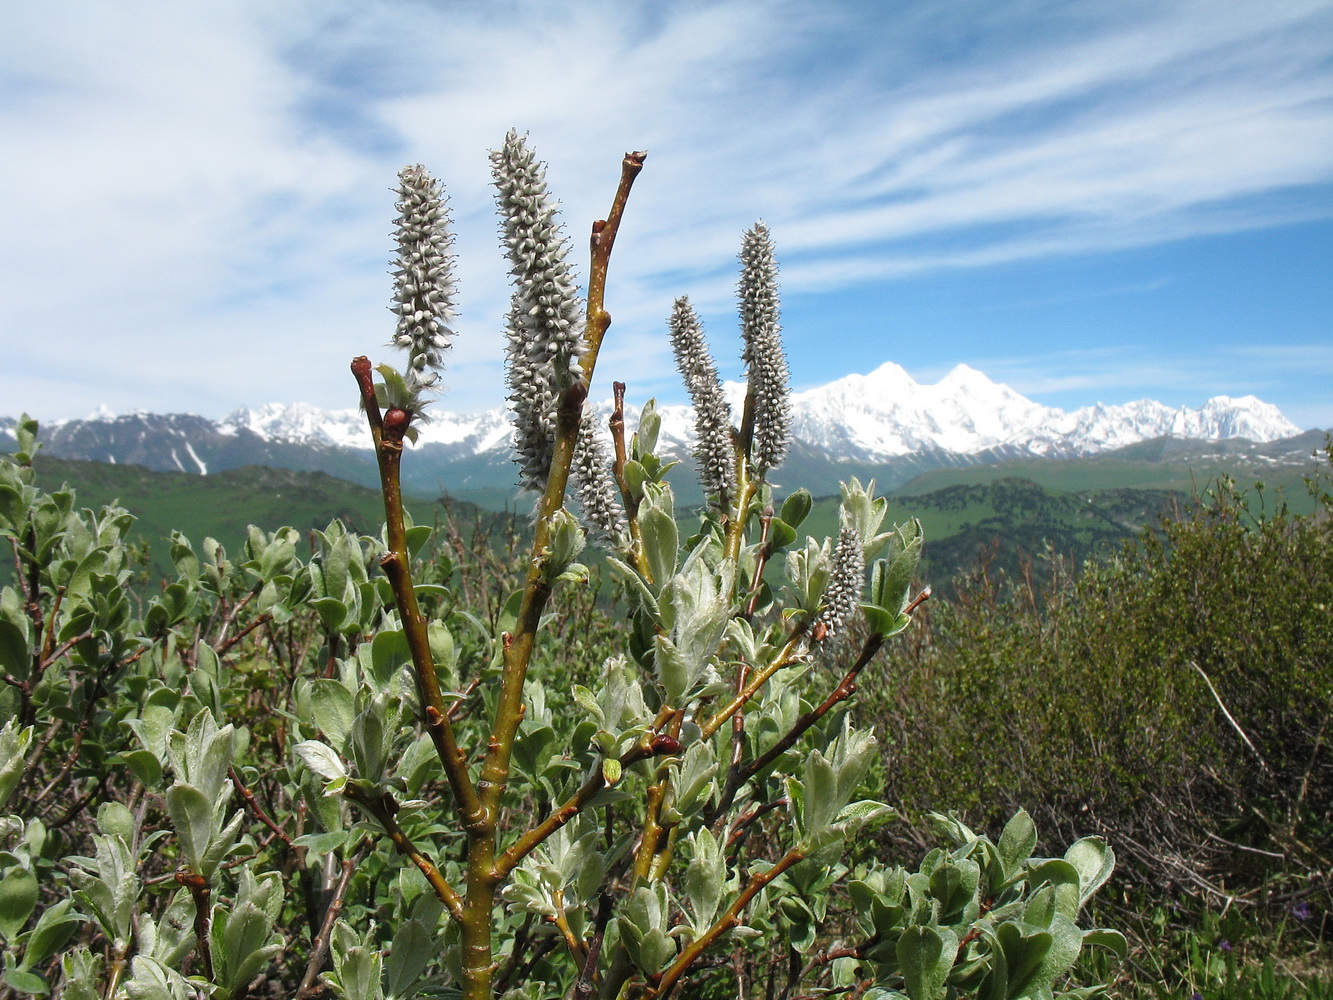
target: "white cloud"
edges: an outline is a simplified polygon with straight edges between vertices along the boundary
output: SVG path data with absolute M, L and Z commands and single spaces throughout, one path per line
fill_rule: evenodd
M 485 153 L 511 124 L 530 130 L 579 247 L 589 220 L 605 213 L 626 146 L 650 148 L 613 261 L 610 306 L 617 323 L 606 360 L 639 372 L 670 371 L 669 351 L 659 334 L 673 296 L 687 292 L 706 310 L 728 307 L 738 233 L 761 215 L 776 229 L 788 292 L 846 288 L 927 271 L 1123 248 L 1320 216 L 1328 208 L 1308 192 L 1333 181 L 1333 4 L 1309 2 L 1091 3 L 1069 12 L 965 4 L 892 12 L 874 5 L 779 2 L 443 4 L 391 0 L 173 5 L 142 0 L 102 5 L 50 0 L 10 13 L 0 49 L 0 184 L 0 341 L 8 359 L 1 410 L 78 416 L 98 404 L 210 411 L 277 398 L 346 405 L 346 359 L 380 350 L 390 327 L 384 305 L 394 171 L 405 161 L 425 161 L 451 191 L 458 232 L 464 327 L 448 377 L 455 409 L 490 406 L 502 395 L 498 329 L 507 296 L 504 265 L 496 251 Z
M 997 382 L 1006 382 L 1019 392 L 1049 405 L 1076 406 L 1096 401 L 1112 404 L 1150 396 L 1170 405 L 1198 406 L 1214 395 L 1269 397 L 1295 374 L 1333 375 L 1333 346 L 1322 344 L 1278 344 L 1250 347 L 1228 346 L 1205 352 L 1167 352 L 1150 344 L 1122 344 L 1110 347 L 1045 352 L 1016 357 L 999 355 L 978 359 L 976 366 Z M 1324 420 L 1333 420 L 1333 405 L 1324 400 L 1325 394 L 1292 392 L 1293 404 L 1282 407 L 1290 418 L 1303 426 L 1316 426 L 1308 414 L 1325 413 Z

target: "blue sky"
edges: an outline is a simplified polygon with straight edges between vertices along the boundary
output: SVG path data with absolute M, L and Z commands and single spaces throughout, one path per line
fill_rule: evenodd
M 336 409 L 355 404 L 346 362 L 357 353 L 387 360 L 391 187 L 401 164 L 421 161 L 446 184 L 456 223 L 462 317 L 441 407 L 470 413 L 502 402 L 501 325 L 508 294 L 492 208 L 487 155 L 511 125 L 529 131 L 577 246 L 609 204 L 625 149 L 650 150 L 617 245 L 607 300 L 614 322 L 598 378 L 628 381 L 632 396 L 679 400 L 664 325 L 673 297 L 688 293 L 700 309 L 725 376 L 739 376 L 732 291 L 739 234 L 759 217 L 771 227 L 782 264 L 785 336 L 798 389 L 894 360 L 925 382 L 964 362 L 1042 402 L 1067 408 L 1148 397 L 1195 407 L 1212 395 L 1260 395 L 1304 427 L 1333 425 L 1333 1 L 1093 0 L 1054 2 L 458 2 L 387 0 L 201 3 L 45 0 L 6 11 L 0 62 L 0 414 L 82 417 L 98 406 L 222 415 L 239 405 L 300 401 Z

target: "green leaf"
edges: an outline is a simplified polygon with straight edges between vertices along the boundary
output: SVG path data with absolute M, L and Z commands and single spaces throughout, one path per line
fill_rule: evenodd
M 307 603 L 316 611 L 324 628 L 329 631 L 338 631 L 347 617 L 348 611 L 347 605 L 341 600 L 335 597 L 327 596 L 313 599 Z
M 1043 964 L 1054 943 L 1053 933 L 1041 930 L 1025 935 L 1019 924 L 1011 921 L 1001 924 L 995 931 L 1001 944 L 1009 970 L 1008 994 L 1010 998 L 1026 997 L 1035 985 L 1040 983 Z
M 182 854 L 192 870 L 202 874 L 205 866 L 213 831 L 213 805 L 197 787 L 176 782 L 166 793 L 166 800 L 171 821 L 181 843 Z
M 1072 918 L 1077 914 L 1079 907 L 1080 876 L 1076 868 L 1070 863 L 1062 859 L 1047 859 L 1029 867 L 1028 882 L 1034 888 L 1049 882 L 1054 888 L 1057 909 L 1066 916 Z
M 654 584 L 660 590 L 675 574 L 679 542 L 678 532 L 673 513 L 672 495 L 669 487 L 651 487 L 647 489 L 644 502 L 639 511 L 639 522 L 644 552 Z
M 889 533 L 889 548 L 887 557 L 876 561 L 871 573 L 870 603 L 896 614 L 902 611 L 908 603 L 911 582 L 920 556 L 923 542 L 920 521 L 914 518 Z
M 457 648 L 452 633 L 443 623 L 437 620 L 428 624 L 428 642 L 441 684 L 446 689 L 455 686 L 456 682 Z
M 353 722 L 351 734 L 351 746 L 359 777 L 377 782 L 384 777 L 386 731 L 383 705 L 377 700 L 372 700 Z
M 1021 809 L 1007 823 L 1002 833 L 997 846 L 1005 881 L 1011 879 L 1031 856 L 1036 844 L 1037 836 L 1035 825 L 1028 814 Z
M 645 483 L 649 481 L 649 477 L 643 465 L 639 462 L 631 459 L 626 461 L 623 471 L 627 489 L 632 498 L 642 498 Z
M 11 943 L 23 929 L 36 906 L 38 895 L 38 883 L 34 874 L 22 868 L 12 868 L 0 878 L 0 937 Z
M 415 557 L 431 536 L 434 530 L 431 525 L 415 525 L 405 529 L 405 539 L 410 557 Z
M 49 993 L 49 986 L 41 976 L 33 972 L 19 969 L 7 969 L 4 974 L 3 979 L 6 985 L 19 992 L 34 995 L 45 995 Z
M 1125 960 L 1128 955 L 1128 945 L 1125 935 L 1116 930 L 1100 928 L 1084 930 L 1082 940 L 1084 945 L 1102 947 L 1112 952 L 1120 960 Z
M 769 531 L 768 547 L 771 552 L 779 552 L 797 539 L 797 531 L 794 527 L 781 518 L 774 517 L 770 522 Z
M 883 638 L 889 638 L 905 630 L 911 622 L 910 616 L 904 614 L 891 612 L 880 606 L 871 604 L 862 604 L 861 608 L 871 629 Z
M 24 969 L 44 963 L 67 943 L 84 919 L 79 914 L 70 912 L 73 901 L 67 898 L 59 901 L 43 911 L 28 937 L 20 967 Z
M 686 869 L 684 880 L 685 893 L 689 899 L 696 929 L 702 930 L 710 926 L 717 912 L 725 886 L 726 874 L 726 865 L 721 847 L 706 826 L 692 836 L 693 854 Z
M 136 823 L 132 811 L 122 803 L 117 801 L 106 801 L 98 808 L 96 816 L 98 829 L 104 834 L 116 836 L 127 843 L 133 843 Z
M 162 766 L 157 756 L 147 750 L 141 749 L 121 753 L 121 757 L 141 783 L 147 788 L 154 789 L 160 784 L 163 774 Z
M 1027 902 L 1023 911 L 1023 921 L 1031 925 L 1044 928 L 1049 927 L 1054 916 L 1057 912 L 1056 893 L 1055 887 L 1046 884 L 1032 895 Z
M 336 753 L 327 745 L 318 741 L 303 741 L 294 748 L 296 753 L 311 770 L 328 780 L 347 777 L 347 771 Z
M 311 691 L 311 704 L 316 725 L 327 737 L 332 746 L 345 749 L 347 736 L 351 730 L 356 713 L 353 696 L 341 682 L 328 678 L 317 678 L 313 683 Z
M 958 951 L 958 937 L 950 928 L 918 925 L 908 928 L 899 939 L 896 950 L 906 990 L 912 1000 L 935 1000 L 943 994 L 944 985 Z
M 661 424 L 661 417 L 656 411 L 655 400 L 650 400 L 641 410 L 639 422 L 633 441 L 635 454 L 641 457 L 653 453 L 657 445 Z
M 377 633 L 371 644 L 372 670 L 376 684 L 381 687 L 386 687 L 401 668 L 412 660 L 406 636 L 402 629 L 387 629 Z
M 1078 840 L 1068 848 L 1064 857 L 1078 872 L 1080 889 L 1079 906 L 1082 907 L 1095 892 L 1108 880 L 1114 869 L 1115 863 L 1115 856 L 1113 851 L 1105 841 L 1098 837 L 1089 837 Z
M 294 840 L 296 846 L 303 847 L 317 854 L 326 854 L 331 853 L 344 847 L 347 839 L 347 831 L 335 831 L 322 833 L 304 835 Z
M 673 705 L 678 703 L 680 698 L 688 688 L 691 679 L 689 665 L 680 651 L 666 636 L 658 635 L 654 639 L 654 661 L 659 680 L 665 690 L 667 703 Z
M 23 681 L 29 677 L 33 665 L 29 631 L 5 617 L 0 617 L 0 668 L 16 680 Z
M 415 919 L 408 919 L 400 924 L 393 935 L 391 951 L 383 966 L 387 998 L 401 998 L 411 996 L 434 952 L 431 936 L 421 922 Z
M 812 496 L 808 490 L 801 488 L 789 495 L 782 504 L 780 515 L 782 521 L 794 528 L 798 528 L 811 511 L 813 503 Z

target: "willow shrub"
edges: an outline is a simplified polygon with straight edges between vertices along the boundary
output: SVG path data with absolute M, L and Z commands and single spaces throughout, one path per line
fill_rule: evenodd
M 800 490 L 775 509 L 766 477 L 783 460 L 790 421 L 771 238 L 759 225 L 741 243 L 740 315 L 749 391 L 739 420 L 728 410 L 696 316 L 683 298 L 671 316 L 672 344 L 696 407 L 699 468 L 710 502 L 699 514 L 676 511 L 651 402 L 627 441 L 618 385 L 609 452 L 584 404 L 609 317 L 603 305 L 611 247 L 643 155 L 627 155 L 610 217 L 594 225 L 587 303 L 579 297 L 540 163 L 513 132 L 491 157 L 515 288 L 508 333 L 508 371 L 521 482 L 536 494 L 531 547 L 513 595 L 478 598 L 424 527 L 404 515 L 397 477 L 453 336 L 452 240 L 440 186 L 419 166 L 400 174 L 393 344 L 408 352 L 403 370 L 358 358 L 351 364 L 382 473 L 387 523 L 380 537 L 357 537 L 335 522 L 305 542 L 294 530 L 252 531 L 240 552 L 172 536 L 176 578 L 141 601 L 128 592 L 124 510 L 81 511 L 67 489 L 46 493 L 34 481 L 35 424 L 23 421 L 16 459 L 0 464 L 0 532 L 13 544 L 18 576 L 0 599 L 4 727 L 0 734 L 0 920 L 6 992 L 80 999 L 338 995 L 353 1000 L 414 997 L 751 995 L 813 989 L 928 1000 L 971 994 L 994 1000 L 1098 993 L 1064 981 L 1086 944 L 1124 952 L 1118 933 L 1079 927 L 1080 909 L 1112 872 L 1112 851 L 1098 838 L 1078 839 L 1061 857 L 1035 857 L 1036 828 L 1022 811 L 993 839 L 939 816 L 940 847 L 906 868 L 889 860 L 849 865 L 848 843 L 888 811 L 866 795 L 881 748 L 849 711 L 858 680 L 925 598 L 910 587 L 921 542 L 918 524 L 885 528 L 886 502 L 854 481 L 844 488 L 838 539 L 801 536 L 810 496 Z M 599 631 L 556 614 L 563 594 L 587 586 L 580 555 L 590 535 L 607 550 L 628 628 Z M 627 638 L 589 664 L 588 632 Z

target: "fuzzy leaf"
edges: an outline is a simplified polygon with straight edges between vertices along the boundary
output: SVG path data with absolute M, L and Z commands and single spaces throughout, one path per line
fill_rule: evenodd
M 328 780 L 347 777 L 347 771 L 336 753 L 324 743 L 317 741 L 304 741 L 295 747 L 296 753 L 311 770 Z

